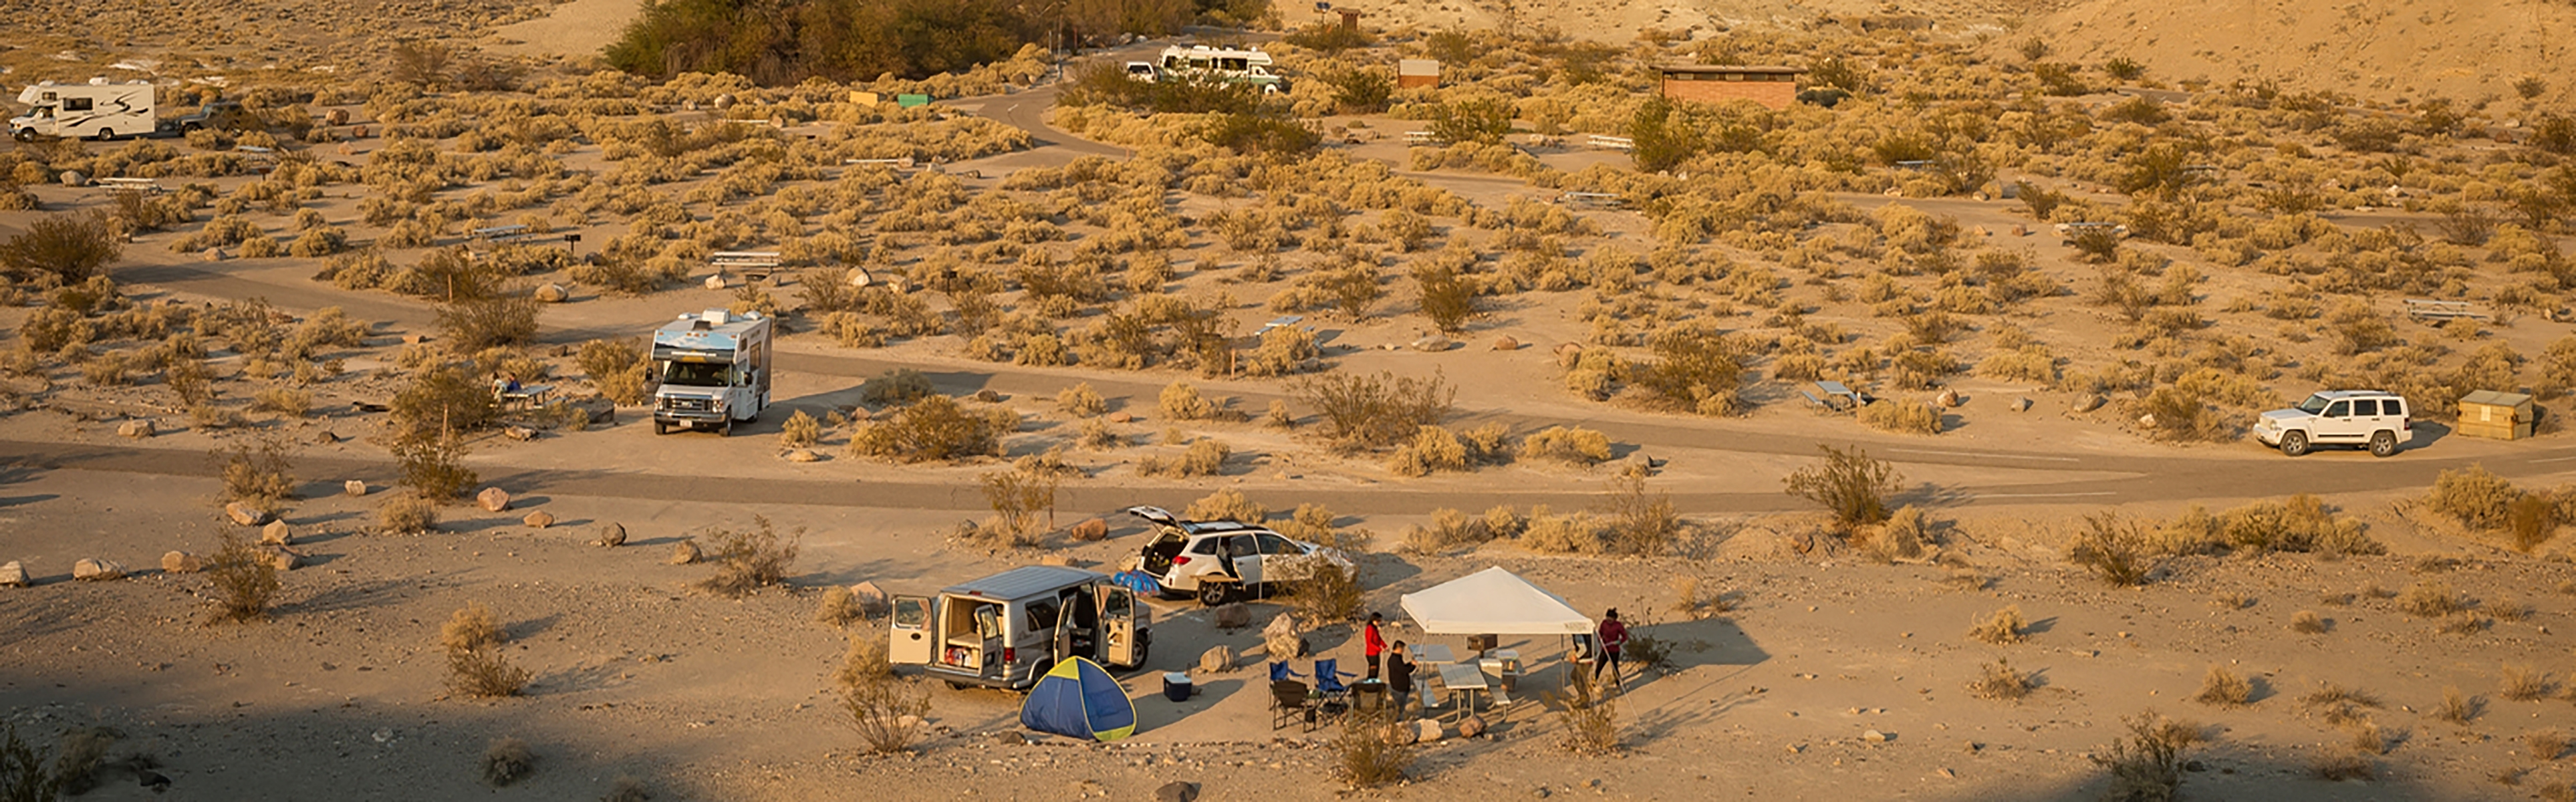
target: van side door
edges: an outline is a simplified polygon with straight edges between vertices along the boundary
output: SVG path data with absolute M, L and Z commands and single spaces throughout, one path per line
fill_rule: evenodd
M 1140 664 L 1138 633 L 1139 606 L 1132 591 L 1124 587 L 1104 583 L 1095 587 L 1101 611 L 1099 618 L 1101 643 L 1100 656 L 1109 665 L 1132 668 Z
M 934 620 L 930 598 L 916 596 L 895 596 L 892 600 L 892 612 L 890 617 L 888 657 L 891 664 L 902 665 L 926 665 L 931 662 L 939 639 L 932 636 L 931 625 Z

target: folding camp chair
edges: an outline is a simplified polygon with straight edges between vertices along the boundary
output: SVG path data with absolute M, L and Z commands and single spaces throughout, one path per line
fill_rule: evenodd
M 1291 722 L 1302 722 L 1306 731 L 1314 731 L 1317 723 L 1315 698 L 1310 697 L 1307 684 L 1298 681 L 1282 679 L 1271 682 L 1271 709 L 1274 731 Z
M 1321 712 L 1327 719 L 1350 710 L 1352 689 L 1339 678 L 1346 676 L 1359 676 L 1338 671 L 1336 658 L 1322 658 L 1314 661 L 1313 674 L 1316 681 L 1315 690 L 1321 702 Z
M 1269 664 L 1270 668 L 1270 679 L 1273 683 L 1304 677 L 1293 670 L 1287 661 L 1277 661 Z

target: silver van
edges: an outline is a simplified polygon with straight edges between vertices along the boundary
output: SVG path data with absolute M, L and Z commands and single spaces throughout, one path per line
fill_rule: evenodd
M 892 665 L 921 665 L 926 674 L 960 688 L 970 685 L 1025 690 L 1062 660 L 1080 656 L 1114 669 L 1142 667 L 1150 650 L 1150 611 L 1128 589 L 1095 572 L 1060 566 L 1027 566 L 949 587 L 929 596 L 895 596 L 892 601 L 889 654 Z

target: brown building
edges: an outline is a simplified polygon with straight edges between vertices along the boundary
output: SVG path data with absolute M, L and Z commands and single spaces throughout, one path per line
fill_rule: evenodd
M 1739 99 L 1749 99 L 1771 109 L 1784 109 L 1796 101 L 1797 78 L 1804 70 L 1795 67 L 1771 66 L 1668 65 L 1660 67 L 1662 96 L 1671 100 L 1711 103 L 1719 103 Z
M 1432 59 L 1402 59 L 1399 63 L 1397 86 L 1401 88 L 1436 87 L 1440 84 L 1440 63 Z

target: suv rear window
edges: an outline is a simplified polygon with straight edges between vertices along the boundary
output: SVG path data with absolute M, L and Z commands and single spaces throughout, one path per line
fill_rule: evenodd
M 1219 537 L 1211 537 L 1201 539 L 1191 547 L 1190 553 L 1201 555 L 1213 555 L 1217 553 Z
M 2377 399 L 2359 399 L 2354 401 L 2354 416 L 2376 416 L 2380 414 Z
M 2390 398 L 2382 400 L 2383 409 L 2381 414 L 2389 416 L 2403 416 L 2407 414 L 2405 410 L 2404 403 L 2401 399 Z

